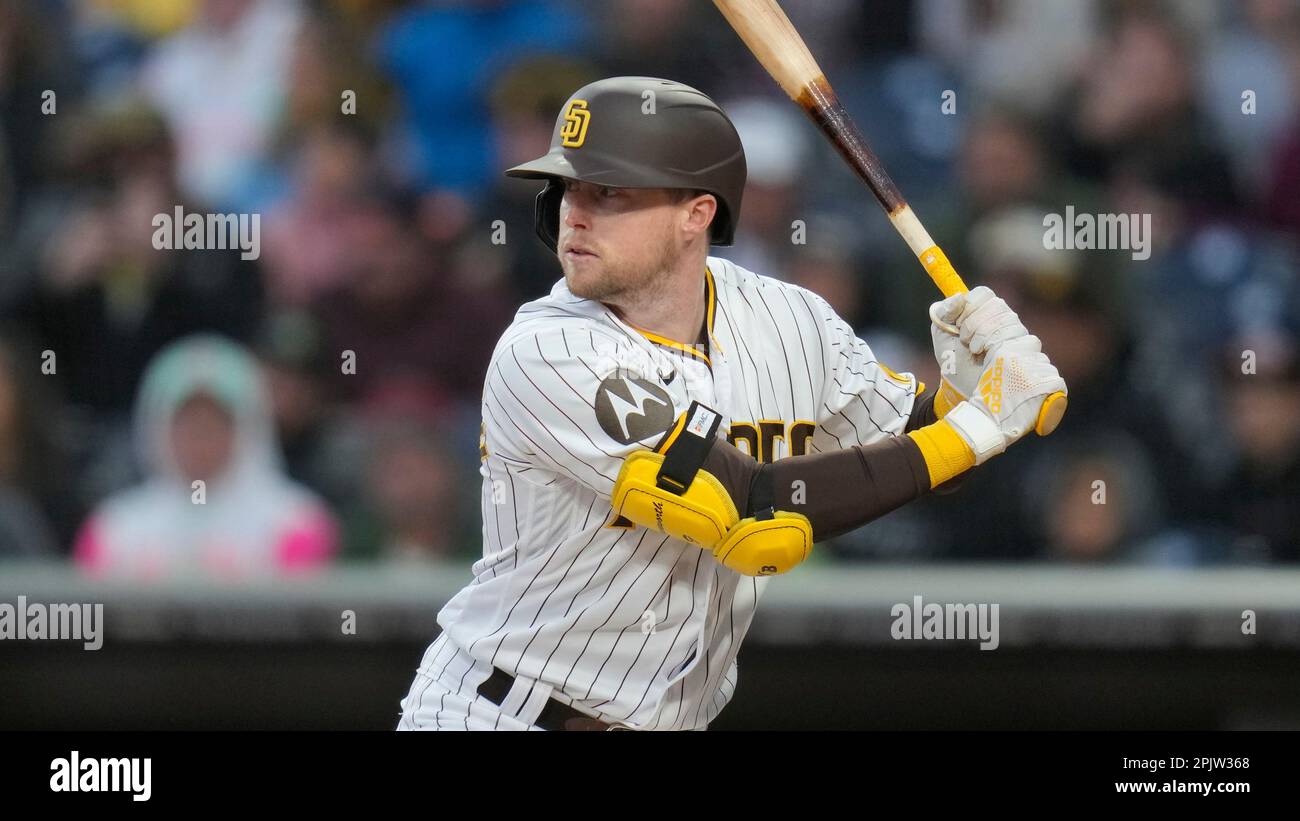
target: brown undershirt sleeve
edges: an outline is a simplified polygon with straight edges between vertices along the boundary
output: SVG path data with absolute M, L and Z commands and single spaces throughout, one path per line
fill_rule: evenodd
M 934 404 L 936 395 L 936 391 L 928 391 L 921 396 L 917 397 L 914 403 L 913 409 L 905 428 L 905 433 L 921 428 L 938 421 L 938 416 Z
M 803 514 L 810 520 L 815 539 L 831 538 L 861 526 L 930 491 L 929 472 L 919 447 L 909 436 L 899 436 L 865 446 L 786 458 L 761 466 L 753 458 L 719 438 L 702 465 L 726 487 L 743 518 L 769 508 Z
M 716 477 L 727 490 L 743 519 L 769 509 L 801 513 L 810 520 L 815 538 L 826 539 L 848 532 L 892 511 L 931 490 L 930 472 L 920 447 L 911 436 L 899 435 L 868 445 L 780 459 L 774 463 L 761 465 L 747 454 L 719 437 L 710 448 L 700 467 Z M 937 422 L 933 391 L 918 397 L 903 433 L 926 427 Z M 940 493 L 949 492 L 961 482 L 964 473 L 934 489 Z

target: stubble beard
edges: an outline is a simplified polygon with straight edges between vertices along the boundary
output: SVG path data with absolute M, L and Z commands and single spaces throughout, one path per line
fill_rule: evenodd
M 656 288 L 677 265 L 681 254 L 671 241 L 664 241 L 660 246 L 660 252 L 654 259 L 642 264 L 624 262 L 610 266 L 601 261 L 600 270 L 579 280 L 562 260 L 562 265 L 570 291 L 578 297 L 622 306 L 655 299 Z

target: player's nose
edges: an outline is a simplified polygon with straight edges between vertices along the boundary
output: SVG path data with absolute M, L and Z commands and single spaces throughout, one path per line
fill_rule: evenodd
M 572 189 L 565 192 L 561 202 L 561 219 L 563 224 L 571 228 L 591 228 L 591 211 L 586 197 L 582 192 Z

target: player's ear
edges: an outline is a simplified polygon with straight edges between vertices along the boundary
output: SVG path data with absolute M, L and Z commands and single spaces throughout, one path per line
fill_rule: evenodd
M 709 228 L 717 212 L 717 200 L 714 195 L 704 192 L 692 192 L 682 201 L 683 217 L 682 228 L 691 237 L 698 235 L 708 235 Z

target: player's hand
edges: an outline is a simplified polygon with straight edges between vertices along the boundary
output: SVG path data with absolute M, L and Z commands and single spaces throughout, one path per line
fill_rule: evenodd
M 1033 430 L 1041 430 L 1046 398 L 1055 393 L 1068 394 L 1066 384 L 1046 355 L 1042 353 L 1036 336 L 1002 343 L 988 357 L 987 365 L 978 379 L 974 394 L 948 412 L 944 420 L 950 424 L 974 451 L 977 465 L 1001 452 Z
M 942 376 L 936 408 L 942 417 L 949 408 L 973 394 L 978 380 L 985 367 L 986 354 L 1000 344 L 1013 340 L 1033 339 L 1015 312 L 987 286 L 980 286 L 968 292 L 959 293 L 932 305 L 930 309 L 932 340 L 936 359 Z

